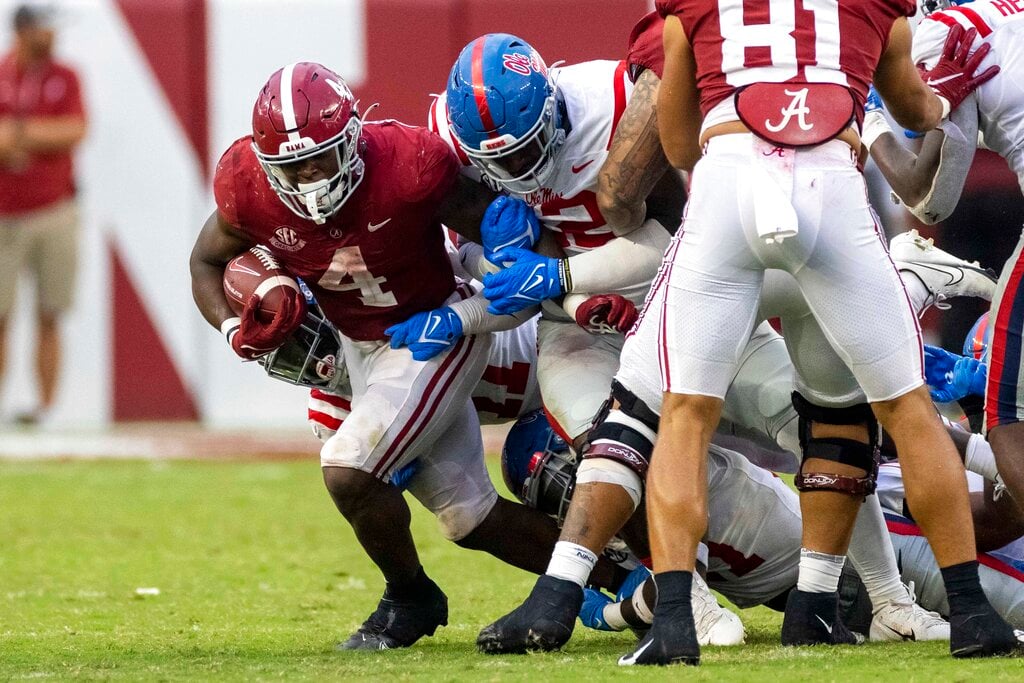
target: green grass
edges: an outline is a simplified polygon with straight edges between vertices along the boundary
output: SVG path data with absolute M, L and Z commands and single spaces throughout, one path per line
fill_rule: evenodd
M 630 678 L 713 680 L 917 681 L 1024 680 L 1024 661 L 953 662 L 942 644 L 873 645 L 836 649 L 783 649 L 777 645 L 780 616 L 762 609 L 744 611 L 749 645 L 737 648 L 707 648 L 698 670 L 621 670 L 614 662 L 634 642 L 627 634 L 602 634 L 580 629 L 563 653 L 515 657 L 483 657 L 472 646 L 479 628 L 518 604 L 532 586 L 532 578 L 482 554 L 459 549 L 441 538 L 430 515 L 413 503 L 414 530 L 425 566 L 450 597 L 450 625 L 407 651 L 338 654 L 332 648 L 371 612 L 380 594 L 383 582 L 324 493 L 315 458 L 305 463 L 151 463 L 135 462 L 0 463 L 0 679 L 256 680 L 309 679 L 552 680 Z M 136 596 L 139 587 L 159 587 L 158 596 Z

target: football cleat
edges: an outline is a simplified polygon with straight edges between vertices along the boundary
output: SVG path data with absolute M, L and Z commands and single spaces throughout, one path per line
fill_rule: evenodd
M 542 574 L 524 603 L 508 614 L 482 629 L 477 639 L 478 650 L 487 654 L 520 654 L 530 650 L 552 651 L 560 648 L 570 639 L 583 599 L 583 589 L 571 581 Z
M 738 645 L 744 643 L 745 631 L 742 621 L 738 615 L 720 605 L 699 573 L 694 572 L 691 593 L 692 611 L 699 645 L 727 646 Z
M 1013 628 L 987 603 L 970 614 L 950 615 L 950 650 L 953 657 L 962 658 L 1001 656 L 1015 654 L 1024 654 L 1024 631 Z
M 907 595 L 905 599 L 887 601 L 881 604 L 874 612 L 869 632 L 870 641 L 905 641 L 950 640 L 950 624 L 935 612 L 926 610 L 915 602 L 913 582 L 906 587 Z
M 934 245 L 933 239 L 922 237 L 916 229 L 895 236 L 889 243 L 890 256 L 903 277 L 911 274 L 918 278 L 930 293 L 921 312 L 933 304 L 942 311 L 949 308 L 948 299 L 965 296 L 976 297 L 991 301 L 995 291 L 998 278 L 992 270 L 982 268 L 978 262 L 968 262 L 940 249 Z
M 675 664 L 700 665 L 700 649 L 692 611 L 684 606 L 667 611 L 659 611 L 650 630 L 639 642 L 633 651 L 621 657 L 618 661 L 619 666 L 631 666 L 644 665 L 665 666 Z
M 386 590 L 376 609 L 355 633 L 336 648 L 340 650 L 382 650 L 408 647 L 424 636 L 432 636 L 438 626 L 447 626 L 448 612 L 447 597 L 433 581 L 428 578 L 429 588 L 426 595 L 413 601 L 402 601 L 389 598 Z
M 809 645 L 858 645 L 864 642 L 863 636 L 850 631 L 840 619 L 838 593 L 814 593 L 792 589 L 787 601 L 781 635 L 782 644 L 786 646 Z

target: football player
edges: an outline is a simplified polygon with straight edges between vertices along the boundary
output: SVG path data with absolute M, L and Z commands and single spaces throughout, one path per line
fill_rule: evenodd
M 644 343 L 655 343 L 657 328 L 650 325 L 637 328 L 626 340 L 620 362 L 616 398 L 626 398 L 601 418 L 604 425 L 591 435 L 560 539 L 595 554 L 633 513 L 640 500 L 657 418 L 652 414 L 646 425 L 636 405 L 661 406 L 658 359 L 644 348 Z M 628 71 L 637 84 L 618 127 L 600 177 L 598 203 L 626 220 L 643 212 L 645 194 L 657 181 L 657 169 L 667 166 L 657 134 L 657 118 L 654 106 L 663 59 L 661 35 L 662 19 L 654 12 L 641 19 L 631 34 Z M 769 447 L 799 452 L 798 420 L 790 401 L 795 372 L 781 338 L 764 324 L 749 339 L 722 411 L 729 430 L 768 443 Z M 829 382 L 831 391 L 855 403 L 862 395 L 855 380 L 821 331 L 791 276 L 779 270 L 766 275 L 760 318 L 781 317 L 794 358 L 804 359 L 796 375 Z M 870 496 L 858 515 L 852 553 L 866 578 L 875 607 L 874 615 L 886 629 L 919 639 L 930 638 L 928 623 L 913 606 L 908 606 L 877 498 Z M 908 234 L 893 242 L 903 256 L 897 264 L 916 312 L 954 296 L 973 295 L 990 299 L 995 280 L 989 274 L 928 244 L 918 247 L 916 234 Z M 538 646 L 558 647 L 569 638 L 576 604 L 584 595 L 567 584 L 551 587 L 539 584 L 522 606 L 490 627 L 489 640 L 493 651 L 517 651 Z M 561 618 L 551 618 L 549 605 L 558 604 Z M 549 633 L 537 638 L 541 619 Z M 787 455 L 775 459 L 792 469 Z M 585 566 L 578 573 L 585 578 Z
M 659 327 L 658 345 L 664 397 L 658 442 L 648 485 L 648 513 L 654 563 L 659 576 L 659 602 L 651 633 L 621 664 L 700 663 L 688 600 L 694 551 L 706 525 L 705 451 L 721 412 L 722 401 L 756 316 L 765 270 L 774 267 L 792 274 L 826 335 L 853 372 L 872 407 L 855 408 L 813 381 L 794 398 L 799 413 L 814 423 L 802 430 L 804 462 L 797 477 L 804 522 L 799 588 L 790 594 L 781 637 L 785 645 L 856 642 L 837 618 L 837 585 L 852 528 L 863 497 L 872 491 L 867 474 L 874 469 L 875 415 L 895 440 L 910 476 L 908 489 L 943 567 L 951 604 L 951 652 L 958 657 L 1012 652 L 1020 645 L 1013 631 L 991 607 L 979 585 L 961 466 L 923 387 L 919 332 L 905 293 L 866 202 L 858 166 L 860 110 L 870 79 L 893 99 L 898 117 L 911 128 L 932 129 L 976 86 L 993 75 L 992 69 L 974 77 L 976 63 L 959 54 L 939 61 L 924 84 L 909 56 L 911 4 L 877 3 L 877 10 L 811 3 L 816 22 L 800 24 L 789 12 L 750 16 L 743 3 L 727 0 L 695 4 L 663 1 L 665 68 L 658 97 L 659 133 L 671 164 L 694 172 L 687 218 L 667 254 L 661 310 L 648 309 Z M 800 46 L 814 50 L 814 63 L 799 62 Z M 781 31 L 768 35 L 750 26 L 769 23 Z M 887 334 L 880 336 L 868 321 L 883 322 Z M 770 46 L 751 61 L 742 55 Z M 704 337 L 706 344 L 689 347 L 690 340 Z
M 385 330 L 420 311 L 429 311 L 471 296 L 470 288 L 455 279 L 445 248 L 441 223 L 479 241 L 478 224 L 494 194 L 462 176 L 456 155 L 434 133 L 393 121 L 365 122 L 344 79 L 320 64 L 299 62 L 273 72 L 254 105 L 252 134 L 233 143 L 219 161 L 213 180 L 217 207 L 198 236 L 190 262 L 194 298 L 206 321 L 223 332 L 232 349 L 245 360 L 276 350 L 303 319 L 301 293 L 284 302 L 271 321 L 258 320 L 259 294 L 254 294 L 237 317 L 229 307 L 221 288 L 225 263 L 255 243 L 264 244 L 289 272 L 305 280 L 326 316 L 340 333 L 341 351 L 352 387 L 351 414 L 320 450 L 324 482 L 337 507 L 388 583 L 377 609 L 341 647 L 348 649 L 382 649 L 408 646 L 447 622 L 447 597 L 423 570 L 409 528 L 410 511 L 400 492 L 388 483 L 392 474 L 418 458 L 445 472 L 412 489 L 413 494 L 439 517 L 445 536 L 465 547 L 483 549 L 516 566 L 541 572 L 543 553 L 507 538 L 531 539 L 551 547 L 558 533 L 546 516 L 498 498 L 484 467 L 479 423 L 470 396 L 487 364 L 490 335 L 465 336 L 428 362 L 416 361 L 407 349 L 390 349 Z
M 945 219 L 957 205 L 975 150 L 979 144 L 1000 154 L 1009 163 L 1024 190 L 1024 97 L 1019 83 L 1024 74 L 1024 11 L 1019 4 L 993 0 L 978 0 L 969 3 L 944 0 L 926 0 L 921 7 L 927 15 L 918 27 L 913 39 L 913 63 L 929 69 L 948 52 L 947 37 L 970 33 L 964 46 L 983 67 L 994 63 L 997 54 L 1001 71 L 976 91 L 939 130 L 927 135 L 918 154 L 903 148 L 893 136 L 880 110 L 881 102 L 869 103 L 865 123 L 865 144 L 869 144 L 871 154 L 895 192 L 918 218 L 929 224 Z M 1024 308 L 1019 302 L 1024 300 L 1022 238 L 1002 270 L 998 291 L 992 305 L 992 327 L 991 364 L 985 396 L 985 427 L 1010 494 L 1024 508 L 1024 427 L 1020 426 L 1024 409 L 1024 383 L 1020 382 Z

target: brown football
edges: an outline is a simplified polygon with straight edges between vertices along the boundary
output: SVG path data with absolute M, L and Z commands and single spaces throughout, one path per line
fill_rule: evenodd
M 285 290 L 301 291 L 295 279 L 283 269 L 271 253 L 263 247 L 257 246 L 239 255 L 228 263 L 224 271 L 223 284 L 224 293 L 233 311 L 239 316 L 247 300 L 254 293 L 260 297 L 260 307 L 256 317 L 260 322 L 267 323 L 272 321 L 284 298 L 290 298 L 294 296 Z

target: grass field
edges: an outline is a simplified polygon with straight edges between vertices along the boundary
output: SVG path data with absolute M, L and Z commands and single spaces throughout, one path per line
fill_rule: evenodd
M 780 616 L 762 609 L 744 611 L 749 645 L 737 648 L 706 648 L 700 669 L 640 670 L 617 668 L 614 660 L 633 643 L 630 635 L 594 633 L 580 627 L 563 653 L 488 658 L 476 653 L 473 643 L 479 628 L 519 603 L 534 579 L 485 555 L 460 549 L 441 538 L 430 515 L 413 504 L 414 529 L 426 569 L 450 596 L 450 625 L 409 650 L 374 653 L 338 653 L 332 648 L 371 612 L 383 588 L 380 576 L 361 552 L 323 489 L 316 460 L 305 462 L 0 462 L 0 679 L 255 680 L 423 679 L 432 680 L 555 680 L 629 678 L 709 680 L 921 681 L 1024 680 L 1024 661 L 953 662 L 943 644 L 903 644 L 834 649 L 783 649 L 777 645 Z M 159 588 L 159 595 L 138 595 L 138 588 Z

